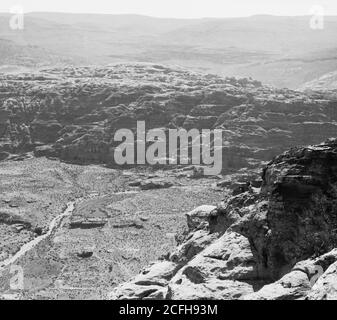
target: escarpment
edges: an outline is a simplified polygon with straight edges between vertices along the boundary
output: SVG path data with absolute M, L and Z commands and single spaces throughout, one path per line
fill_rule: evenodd
M 159 128 L 166 130 L 171 128 L 198 129 L 223 129 L 223 170 L 257 166 L 295 145 L 315 144 L 335 135 L 337 131 L 337 103 L 333 98 L 317 93 L 311 95 L 286 89 L 276 89 L 262 85 L 260 82 L 248 79 L 226 78 L 214 75 L 207 75 L 156 65 L 117 65 L 105 68 L 77 67 L 46 69 L 36 74 L 2 75 L 0 87 L 0 159 L 5 159 L 14 154 L 33 152 L 37 156 L 55 157 L 71 163 L 97 163 L 115 166 L 113 154 L 116 144 L 113 140 L 115 132 L 120 128 L 135 130 L 137 121 L 145 121 L 146 129 Z
M 296 299 L 335 299 L 337 292 L 336 280 L 337 248 L 337 139 L 330 139 L 318 145 L 294 148 L 276 157 L 263 168 L 262 178 L 263 182 L 260 188 L 254 183 L 247 183 L 247 189 L 235 192 L 216 207 L 210 206 L 202 206 L 187 214 L 187 231 L 176 239 L 180 240 L 175 251 L 170 253 L 161 261 L 153 263 L 134 279 L 115 288 L 108 297 L 112 299 L 257 299 L 261 300 Z

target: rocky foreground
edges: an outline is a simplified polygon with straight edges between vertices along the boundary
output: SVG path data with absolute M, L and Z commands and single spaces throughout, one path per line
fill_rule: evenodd
M 337 104 L 335 95 L 316 93 L 307 94 L 285 89 L 275 89 L 250 79 L 227 78 L 190 72 L 183 69 L 175 69 L 159 65 L 147 64 L 121 65 L 106 67 L 75 67 L 47 69 L 37 73 L 14 75 L 2 75 L 0 85 L 0 159 L 10 159 L 14 156 L 32 152 L 37 156 L 46 156 L 77 164 L 89 164 L 96 163 L 114 166 L 113 152 L 116 145 L 112 140 L 116 131 L 121 128 L 135 130 L 137 121 L 146 121 L 146 130 L 154 128 L 214 129 L 218 128 L 223 130 L 223 170 L 255 167 L 293 146 L 319 143 L 332 136 L 337 132 Z
M 292 300 L 305 299 L 337 299 L 337 216 L 336 212 L 337 198 L 337 139 L 332 139 L 316 146 L 294 148 L 276 157 L 264 168 L 262 176 L 263 180 L 261 189 L 253 183 L 225 199 L 218 207 L 202 206 L 187 214 L 188 230 L 177 237 L 179 245 L 174 252 L 168 253 L 164 259 L 154 263 L 132 280 L 114 289 L 108 296 L 112 299 L 245 299 L 270 300 L 288 299 Z

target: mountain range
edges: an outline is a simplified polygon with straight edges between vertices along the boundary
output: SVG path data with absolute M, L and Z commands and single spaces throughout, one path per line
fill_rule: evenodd
M 261 15 L 242 18 L 227 18 L 181 19 L 156 18 L 137 15 L 70 14 L 62 13 L 39 13 L 25 14 L 24 30 L 11 30 L 9 26 L 10 14 L 0 14 L 0 70 L 9 71 L 35 69 L 42 66 L 69 65 L 104 65 L 123 62 L 146 62 L 185 67 L 197 71 L 219 74 L 225 76 L 250 77 L 274 86 L 297 89 L 337 69 L 337 40 L 335 36 L 337 29 L 337 17 L 325 17 L 324 30 L 315 30 L 310 27 L 311 16 L 287 17 Z

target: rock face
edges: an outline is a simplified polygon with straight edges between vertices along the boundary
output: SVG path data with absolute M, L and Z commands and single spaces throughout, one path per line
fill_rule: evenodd
M 271 279 L 277 279 L 285 272 L 290 270 L 295 263 L 310 256 L 322 254 L 337 247 L 336 221 L 336 196 L 337 166 L 336 141 L 332 140 L 322 145 L 304 148 L 295 148 L 274 159 L 263 172 L 263 184 L 259 198 L 259 202 L 251 206 L 249 214 L 246 215 L 232 227 L 238 232 L 248 237 L 256 250 L 260 269 L 269 271 Z
M 147 272 L 147 281 L 134 280 L 114 289 L 109 298 L 120 299 L 131 297 L 137 299 L 150 299 L 159 297 L 163 299 L 231 299 L 275 300 L 290 299 L 336 299 L 337 231 L 337 139 L 331 139 L 322 144 L 308 147 L 294 148 L 274 158 L 263 170 L 261 188 L 249 188 L 226 199 L 215 208 L 211 206 L 202 206 L 187 214 L 187 229 L 184 235 L 179 238 L 179 244 L 175 252 L 168 254 L 165 260 L 153 264 L 150 270 L 156 270 L 155 276 L 151 277 L 151 272 Z M 169 266 L 169 272 L 162 266 Z
M 334 135 L 337 131 L 337 106 L 336 97 L 319 94 L 307 94 L 285 89 L 275 89 L 267 87 L 256 81 L 245 79 L 238 80 L 211 75 L 205 75 L 157 65 L 120 65 L 104 68 L 74 67 L 43 70 L 38 74 L 12 75 L 1 75 L 0 94 L 0 152 L 20 153 L 34 150 L 36 156 L 57 157 L 68 162 L 77 163 L 100 163 L 115 166 L 113 154 L 116 144 L 112 141 L 116 131 L 121 128 L 135 130 L 137 121 L 146 121 L 146 129 L 158 128 L 211 129 L 218 128 L 223 130 L 223 169 L 254 167 L 295 145 L 318 143 Z
M 318 280 L 313 287 L 311 291 L 308 295 L 308 299 L 311 300 L 337 300 L 337 264 L 336 262 L 329 266 L 329 267 L 326 271 Z

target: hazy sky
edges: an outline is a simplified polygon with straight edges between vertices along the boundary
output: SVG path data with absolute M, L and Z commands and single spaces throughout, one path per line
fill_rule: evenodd
M 9 12 L 11 7 L 21 4 L 25 12 L 38 11 L 49 11 L 83 13 L 139 14 L 161 17 L 193 18 L 208 17 L 224 17 L 247 16 L 257 14 L 290 15 L 308 15 L 313 6 L 318 5 L 323 7 L 327 15 L 337 15 L 337 0 L 54 0 L 50 1 L 42 0 L 0 0 L 0 12 Z

